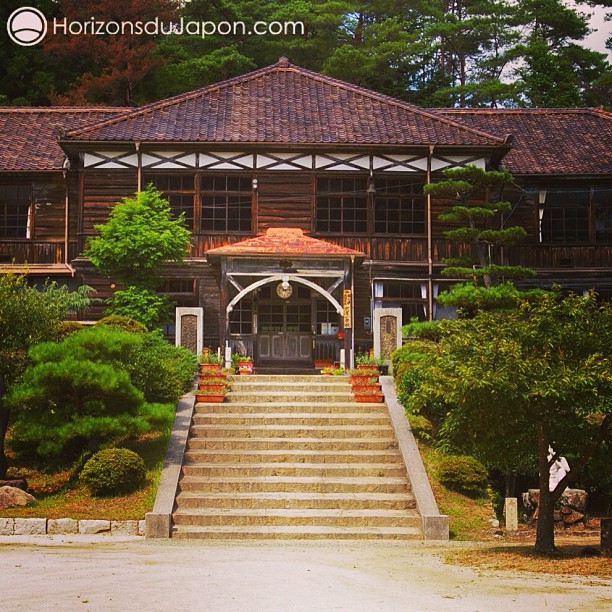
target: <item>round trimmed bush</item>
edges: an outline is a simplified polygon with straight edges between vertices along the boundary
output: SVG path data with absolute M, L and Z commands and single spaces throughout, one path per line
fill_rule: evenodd
M 472 496 L 477 496 L 485 493 L 488 485 L 488 474 L 487 470 L 483 464 L 473 457 L 469 456 L 448 456 L 441 461 L 438 468 L 440 481 L 449 489 Z
M 136 333 L 145 333 L 148 331 L 145 325 L 138 321 L 127 316 L 113 314 L 115 315 L 109 315 L 97 321 L 96 325 L 105 325 L 125 331 Z
M 86 486 L 94 496 L 110 496 L 130 493 L 140 488 L 145 484 L 146 472 L 143 459 L 136 453 L 128 449 L 122 448 L 112 448 L 98 451 L 87 461 L 79 477 L 80 482 Z

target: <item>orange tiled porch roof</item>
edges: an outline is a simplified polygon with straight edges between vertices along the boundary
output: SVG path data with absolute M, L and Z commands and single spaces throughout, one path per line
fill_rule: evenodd
M 265 234 L 229 245 L 224 246 L 209 250 L 206 255 L 215 259 L 222 256 L 244 256 L 267 257 L 275 256 L 310 257 L 329 257 L 340 258 L 353 257 L 362 259 L 366 256 L 361 252 L 307 236 L 298 228 L 268 228 Z

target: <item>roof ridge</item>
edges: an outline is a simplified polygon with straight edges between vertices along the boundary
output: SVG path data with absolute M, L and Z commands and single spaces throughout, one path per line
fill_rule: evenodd
M 132 108 L 130 107 L 118 107 L 96 106 L 54 106 L 50 107 L 36 106 L 0 106 L 0 112 L 34 112 L 41 113 L 48 112 L 52 113 L 57 112 L 85 112 L 98 111 L 124 113 Z
M 223 87 L 231 86 L 232 82 L 250 80 L 258 77 L 267 72 L 270 72 L 279 65 L 274 63 L 272 65 L 252 71 L 244 75 L 238 75 L 229 79 L 215 83 L 187 92 L 182 93 L 150 103 L 126 113 L 125 117 L 108 119 L 72 130 L 66 132 L 67 137 L 79 135 L 93 129 L 98 129 L 112 124 L 121 119 L 130 118 L 156 110 L 170 106 L 178 102 L 186 101 L 199 96 L 208 91 L 212 92 Z
M 435 112 L 461 114 L 475 113 L 482 114 L 550 114 L 594 114 L 612 117 L 612 112 L 600 107 L 543 107 L 521 108 L 464 108 L 442 107 L 437 107 L 430 109 Z
M 312 78 L 324 82 L 332 81 L 339 86 L 345 89 L 354 91 L 366 96 L 395 105 L 406 110 L 410 110 L 416 112 L 429 118 L 449 124 L 462 130 L 466 130 L 491 139 L 496 140 L 503 144 L 505 139 L 477 129 L 466 126 L 463 124 L 440 117 L 438 115 L 411 103 L 403 101 L 388 95 L 384 94 L 326 75 L 304 68 L 290 64 L 290 68 L 293 68 L 298 74 L 305 73 Z
M 277 63 L 216 83 L 188 92 L 181 93 L 162 100 L 151 103 L 127 113 L 121 117 L 114 117 L 66 132 L 66 138 L 85 134 L 89 131 L 101 128 L 115 123 L 174 105 L 239 83 L 245 83 L 276 71 L 282 71 L 293 72 L 303 77 L 312 79 L 325 84 L 331 84 L 344 89 L 412 112 L 436 121 L 444 123 L 462 131 L 475 134 L 501 144 L 505 144 L 505 139 L 483 131 L 435 114 L 413 104 L 399 100 L 390 96 L 369 90 L 360 86 L 289 63 L 285 57 L 281 57 Z

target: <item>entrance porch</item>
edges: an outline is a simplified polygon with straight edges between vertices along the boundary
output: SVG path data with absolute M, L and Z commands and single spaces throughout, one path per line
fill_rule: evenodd
M 209 251 L 207 255 L 210 262 L 219 267 L 221 280 L 220 326 L 222 345 L 230 348 L 232 352 L 249 355 L 254 358 L 256 368 L 304 370 L 339 363 L 350 368 L 353 357 L 353 278 L 355 266 L 361 263 L 364 256 L 359 252 L 305 236 L 300 229 L 269 229 L 265 235 Z

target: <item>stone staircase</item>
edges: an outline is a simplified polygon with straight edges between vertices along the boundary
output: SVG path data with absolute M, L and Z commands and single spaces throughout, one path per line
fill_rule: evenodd
M 321 376 L 233 376 L 230 390 L 223 404 L 196 404 L 174 509 L 171 538 L 388 538 L 393 539 L 422 538 L 421 523 L 385 404 L 355 403 L 346 378 Z

